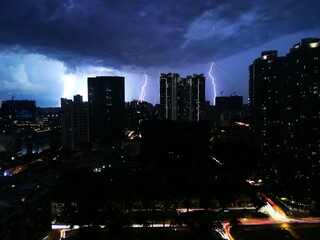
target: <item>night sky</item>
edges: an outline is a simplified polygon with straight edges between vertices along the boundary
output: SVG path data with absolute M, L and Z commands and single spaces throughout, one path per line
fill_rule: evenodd
M 111 75 L 124 76 L 126 80 L 126 102 L 133 99 L 144 100 L 154 104 L 159 102 L 159 73 L 177 72 L 182 76 L 205 73 L 206 79 L 206 99 L 213 105 L 214 89 L 218 96 L 241 95 L 246 103 L 248 92 L 248 66 L 266 50 L 278 50 L 280 57 L 289 52 L 291 47 L 305 37 L 320 37 L 320 0 L 299 1 L 291 0 L 178 0 L 0 0 L 0 100 L 8 100 L 14 98 L 18 100 L 36 100 L 37 106 L 44 107 L 60 106 L 60 97 L 72 98 L 76 94 L 82 94 L 87 101 L 87 77 L 92 76 Z M 213 62 L 213 68 L 211 74 L 215 80 L 215 90 L 208 73 Z M 138 89 L 145 85 L 145 95 Z

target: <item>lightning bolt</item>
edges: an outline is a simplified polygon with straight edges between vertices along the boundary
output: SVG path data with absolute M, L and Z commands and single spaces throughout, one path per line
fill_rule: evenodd
M 138 87 L 138 91 L 139 99 L 141 102 L 144 101 L 145 95 L 146 94 L 145 91 L 146 85 L 147 87 L 148 78 L 146 73 L 144 73 L 144 79 L 139 83 Z
M 213 99 L 213 105 L 215 105 L 216 91 L 216 86 L 214 77 L 211 75 L 212 70 L 213 70 L 214 63 L 213 61 L 210 67 L 210 69 L 208 73 L 212 81 L 214 94 Z

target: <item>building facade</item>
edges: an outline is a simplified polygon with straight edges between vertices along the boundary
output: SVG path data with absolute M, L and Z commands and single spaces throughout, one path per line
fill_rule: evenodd
M 205 114 L 205 78 L 204 74 L 194 74 L 191 76 L 187 76 L 186 78 L 182 78 L 179 85 L 178 92 L 178 119 L 180 120 L 193 121 L 197 121 L 204 120 Z
M 320 141 L 319 131 L 320 125 L 320 94 L 319 90 L 320 80 L 320 38 L 305 38 L 299 43 L 294 45 L 285 57 L 277 57 L 277 51 L 268 51 L 262 52 L 261 57 L 255 60 L 249 67 L 250 78 L 249 79 L 249 104 L 251 120 L 251 126 L 253 141 L 259 147 L 264 159 L 272 163 L 281 159 L 291 165 L 301 168 L 301 161 L 308 162 L 305 166 L 319 165 Z
M 181 78 L 179 74 L 175 73 L 171 73 L 165 74 L 162 73 L 160 77 L 160 119 L 164 119 L 176 121 L 199 121 L 205 119 L 205 111 L 206 107 L 205 96 L 205 78 L 204 74 L 194 74 L 185 78 Z
M 72 149 L 79 149 L 81 146 L 81 144 L 88 143 L 90 139 L 89 138 L 89 122 L 88 107 L 88 103 L 83 101 L 83 97 L 80 95 L 75 95 L 73 101 L 69 99 L 61 98 L 61 122 L 62 142 L 62 146 L 71 148 Z
M 287 63 L 286 68 L 286 86 L 284 100 L 284 118 L 286 133 L 285 137 L 286 151 L 294 162 L 298 163 L 302 160 L 307 164 L 305 166 L 316 172 L 319 170 L 320 148 L 320 73 L 320 38 L 304 38 L 301 42 L 294 45 L 286 56 Z
M 260 151 L 264 158 L 274 159 L 280 155 L 280 150 L 282 150 L 283 138 L 283 100 L 285 85 L 285 57 L 278 57 L 278 52 L 274 50 L 270 51 L 265 51 L 261 53 L 261 57 L 256 59 L 249 68 L 250 77 L 249 82 L 249 102 L 251 119 L 252 141 Z
M 93 141 L 101 141 L 107 143 L 115 143 L 120 141 L 121 139 L 125 122 L 125 78 L 118 76 L 99 76 L 95 77 L 90 77 L 87 79 L 88 87 L 88 97 L 89 117 L 90 139 Z
M 162 73 L 160 77 L 160 119 L 178 120 L 178 84 L 180 81 L 180 75 L 177 73 L 170 73 L 166 74 Z

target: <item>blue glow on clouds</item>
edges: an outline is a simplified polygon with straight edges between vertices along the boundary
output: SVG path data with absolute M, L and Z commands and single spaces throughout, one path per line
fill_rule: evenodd
M 206 77 L 206 100 L 213 104 L 214 89 L 208 72 L 212 61 L 216 64 L 212 71 L 215 81 L 217 95 L 229 96 L 235 92 L 243 97 L 246 103 L 248 92 L 248 67 L 256 58 L 260 57 L 261 51 L 278 50 L 280 57 L 288 53 L 292 45 L 307 37 L 320 37 L 320 29 L 319 0 L 303 1 L 288 0 L 284 1 L 273 0 L 265 1 L 236 0 L 214 1 L 185 1 L 181 0 L 171 1 L 156 0 L 152 1 L 128 0 L 116 1 L 95 0 L 85 1 L 63 0 L 59 1 L 53 0 L 40 1 L 35 0 L 0 1 L 0 100 L 15 99 L 35 100 L 38 106 L 59 106 L 61 97 L 72 99 L 74 94 L 80 94 L 87 100 L 86 77 L 102 75 L 125 76 L 125 100 L 141 99 L 139 85 L 146 75 L 147 77 L 146 94 L 143 99 L 153 104 L 159 103 L 159 73 L 179 73 L 181 77 L 204 73 Z M 300 17 L 302 12 L 308 12 L 308 17 Z
M 87 98 L 87 77 L 94 76 L 125 76 L 125 101 L 139 100 L 139 91 L 138 87 L 146 73 L 148 77 L 148 84 L 146 87 L 145 101 L 155 104 L 159 103 L 159 81 L 160 73 L 165 73 L 174 72 L 179 73 L 183 78 L 188 75 L 205 73 L 206 78 L 206 99 L 213 105 L 213 94 L 214 90 L 212 84 L 208 71 L 212 62 L 205 64 L 194 64 L 190 67 L 178 68 L 173 69 L 169 67 L 156 68 L 156 67 L 143 68 L 132 65 L 128 66 L 124 66 L 120 69 L 116 69 L 112 67 L 85 65 L 70 68 L 61 61 L 39 54 L 20 51 L 0 51 L 0 100 L 9 100 L 14 96 L 16 100 L 35 100 L 38 107 L 51 107 L 60 106 L 60 97 L 72 99 L 74 95 L 81 94 L 86 102 Z M 261 51 L 270 50 L 278 50 L 280 56 L 286 55 L 293 45 L 309 34 L 308 32 L 300 32 L 300 33 L 288 35 L 270 41 L 258 47 L 247 50 L 219 60 L 212 59 L 215 63 L 212 73 L 215 79 L 217 96 L 229 96 L 235 92 L 239 95 L 244 97 L 244 102 L 247 102 L 248 78 L 248 67 L 256 58 L 260 57 Z

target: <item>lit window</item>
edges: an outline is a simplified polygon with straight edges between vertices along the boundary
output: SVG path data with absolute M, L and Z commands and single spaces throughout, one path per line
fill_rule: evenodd
M 319 46 L 319 42 L 312 42 L 314 43 L 309 43 L 309 47 L 312 48 L 317 48 Z

